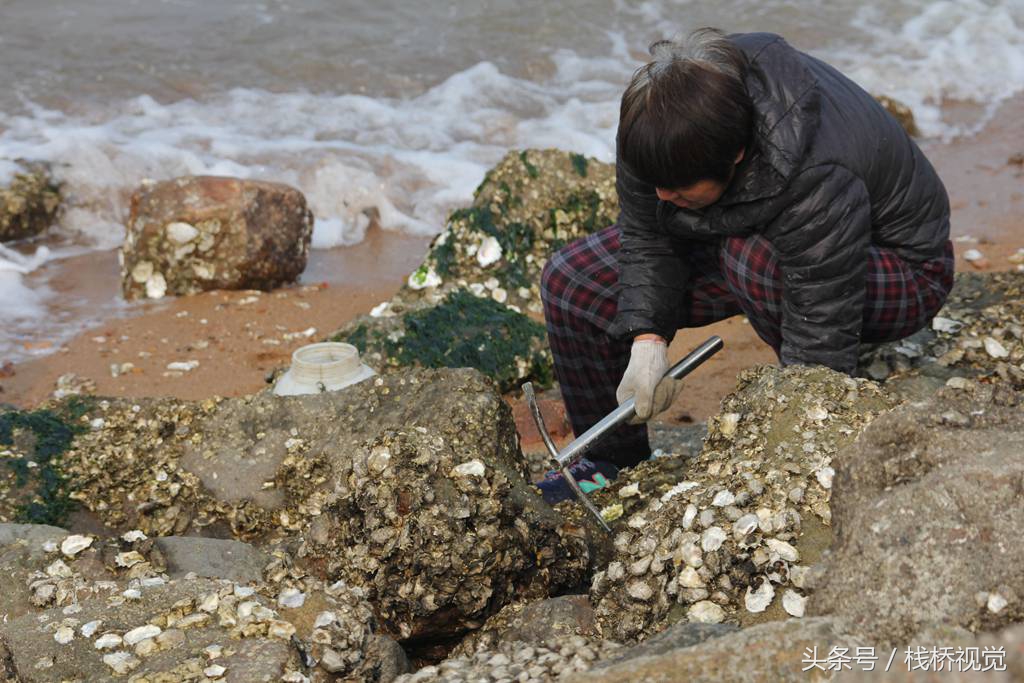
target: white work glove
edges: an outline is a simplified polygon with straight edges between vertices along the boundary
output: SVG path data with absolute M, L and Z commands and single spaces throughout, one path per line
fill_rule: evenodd
M 620 404 L 630 398 L 634 398 L 636 415 L 629 423 L 633 424 L 643 423 L 669 407 L 681 388 L 682 381 L 664 377 L 669 368 L 667 345 L 664 340 L 642 340 L 638 339 L 633 342 L 629 363 L 616 392 L 616 398 Z

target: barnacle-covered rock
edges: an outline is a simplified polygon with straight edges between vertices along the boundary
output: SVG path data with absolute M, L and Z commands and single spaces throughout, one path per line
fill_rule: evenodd
M 601 661 L 584 673 L 566 677 L 568 683 L 623 683 L 635 681 L 650 683 L 696 680 L 712 683 L 751 683 L 763 681 L 803 683 L 831 680 L 835 672 L 810 669 L 806 663 L 808 653 L 817 652 L 820 659 L 825 660 L 833 648 L 848 648 L 842 651 L 854 653 L 857 647 L 868 644 L 864 637 L 853 634 L 843 622 L 833 619 L 818 618 L 768 623 L 711 638 L 692 646 L 686 646 L 649 654 L 639 652 L 637 656 L 605 665 Z
M 785 618 L 781 602 L 782 588 L 802 591 L 806 563 L 813 562 L 830 540 L 830 491 L 833 456 L 876 416 L 894 403 L 872 382 L 856 380 L 824 368 L 763 366 L 741 373 L 738 389 L 723 400 L 721 413 L 709 420 L 709 433 L 702 452 L 695 459 L 659 458 L 625 472 L 611 489 L 592 495 L 597 505 L 623 505 L 623 513 L 613 524 L 615 558 L 595 575 L 590 594 L 606 637 L 623 642 L 640 639 L 677 620 L 751 623 L 763 611 L 768 618 Z M 637 486 L 639 495 L 619 496 L 619 490 Z
M 144 185 L 133 194 L 125 241 L 121 251 L 122 292 L 126 298 L 160 298 L 166 295 L 182 295 L 215 289 L 270 289 L 295 280 L 305 268 L 313 227 L 313 218 L 300 191 L 282 184 L 230 178 L 188 176 L 163 182 Z
M 1018 389 L 1024 389 L 1024 287 L 1024 272 L 997 272 L 993 273 L 957 273 L 954 287 L 944 306 L 933 320 L 931 326 L 903 340 L 866 348 L 859 361 L 860 373 L 877 380 L 886 380 L 913 398 L 926 398 L 946 382 L 961 383 L 966 378 L 987 382 L 1003 381 Z
M 424 261 L 392 299 L 375 308 L 369 315 L 356 318 L 330 337 L 359 346 L 365 361 L 379 371 L 414 365 L 430 367 L 475 367 L 496 380 L 504 391 L 529 379 L 544 386 L 552 382 L 551 361 L 542 326 L 533 323 L 525 314 L 541 314 L 539 289 L 541 272 L 551 255 L 564 244 L 612 224 L 618 212 L 613 166 L 559 150 L 527 150 L 510 153 L 489 172 L 476 192 L 472 206 L 452 212 L 445 230 L 434 240 Z
M 871 632 L 882 644 L 903 645 L 926 623 L 942 623 L 977 630 L 993 630 L 1024 619 L 1024 554 L 1018 537 L 1024 521 L 1020 482 L 1024 481 L 1024 419 L 1021 414 L 1024 395 L 1000 385 L 942 389 L 929 401 L 908 404 L 874 421 L 853 445 L 836 457 L 836 483 L 832 507 L 838 536 L 821 579 L 808 604 L 808 613 L 842 615 L 864 632 Z
M 95 538 L 89 547 L 69 558 L 59 546 L 70 537 L 63 530 L 35 525 L 0 525 L 0 567 L 7 578 L 0 604 L 7 619 L 0 626 L 0 647 L 8 654 L 7 671 L 18 681 L 108 680 L 114 675 L 130 674 L 165 683 L 197 679 L 206 666 L 224 667 L 229 680 L 278 680 L 298 671 L 315 681 L 335 680 L 335 676 L 367 681 L 388 681 L 409 669 L 400 647 L 381 633 L 363 591 L 340 582 L 330 584 L 305 573 L 284 550 L 275 549 L 265 568 L 266 575 L 245 585 L 222 578 L 170 578 L 158 541 L 136 532 L 113 538 Z M 209 547 L 193 546 L 194 553 L 201 554 Z M 301 594 L 301 602 L 281 598 Z M 32 600 L 16 599 L 27 591 Z
M 13 172 L 9 183 L 0 178 L 0 243 L 30 237 L 45 231 L 57 218 L 61 204 L 60 185 L 53 179 L 47 166 L 39 163 L 11 162 L 0 160 L 0 175 L 3 175 L 4 166 L 10 164 Z
M 284 398 L 265 392 L 252 397 L 191 402 L 166 399 L 99 401 L 81 422 L 98 426 L 79 435 L 61 465 L 76 499 L 116 529 L 137 529 L 150 536 L 229 532 L 243 540 L 269 541 L 301 535 L 298 559 L 315 567 L 321 576 L 365 588 L 385 631 L 403 640 L 462 636 L 515 597 L 543 597 L 584 583 L 591 558 L 584 526 L 564 523 L 528 482 L 510 410 L 487 379 L 472 369 L 431 371 L 421 370 L 375 378 L 338 392 Z
M 479 295 L 494 298 L 499 289 L 506 293 L 508 303 L 526 311 L 540 313 L 539 285 L 541 272 L 548 259 L 560 246 L 610 225 L 618 214 L 614 167 L 580 155 L 556 150 L 525 150 L 509 153 L 490 171 L 476 191 L 472 206 L 452 212 L 445 230 L 434 240 L 423 266 L 440 277 L 441 285 L 419 290 L 420 296 L 433 297 L 448 283 L 484 287 Z

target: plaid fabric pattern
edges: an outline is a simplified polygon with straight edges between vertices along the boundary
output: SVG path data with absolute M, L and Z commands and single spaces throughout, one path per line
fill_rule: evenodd
M 612 339 L 606 333 L 617 311 L 619 228 L 612 226 L 568 245 L 551 257 L 542 274 L 541 291 L 549 341 L 562 394 L 575 434 L 579 435 L 616 407 L 615 392 L 628 364 L 631 342 Z M 741 313 L 746 315 L 759 336 L 777 352 L 781 346 L 782 280 L 776 252 L 770 242 L 759 235 L 727 238 L 718 243 L 691 242 L 679 245 L 678 255 L 689 263 L 691 274 L 687 289 L 678 306 L 679 327 L 700 327 Z M 919 264 L 905 261 L 892 250 L 871 246 L 868 255 L 867 293 L 862 338 L 866 343 L 900 339 L 922 328 L 940 309 L 953 283 L 953 250 L 950 242 L 943 257 Z M 591 459 L 609 460 L 619 466 L 631 466 L 650 455 L 646 425 L 626 426 L 607 436 L 599 453 L 591 453 Z

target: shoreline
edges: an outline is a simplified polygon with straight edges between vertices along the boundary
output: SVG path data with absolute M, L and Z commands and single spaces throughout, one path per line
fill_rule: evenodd
M 188 297 L 128 306 L 119 303 L 116 251 L 92 253 L 55 262 L 45 281 L 60 297 L 74 297 L 110 307 L 114 312 L 46 355 L 13 363 L 0 379 L 0 402 L 30 409 L 49 397 L 59 376 L 70 372 L 94 382 L 96 395 L 140 397 L 159 394 L 194 400 L 212 395 L 235 396 L 261 390 L 266 372 L 289 363 L 293 349 L 322 337 L 391 296 L 419 264 L 431 238 L 388 231 L 373 226 L 359 245 L 314 251 L 298 284 L 268 292 L 210 292 Z M 997 271 L 1017 268 L 1011 258 L 1024 244 L 1024 164 L 1014 161 L 1024 150 L 1024 95 L 1004 103 L 986 128 L 977 135 L 948 142 L 924 141 L 921 146 L 943 179 L 950 195 L 958 271 Z M 680 424 L 703 420 L 717 412 L 720 399 L 734 388 L 737 373 L 755 364 L 776 362 L 774 355 L 741 317 L 703 328 L 681 330 L 669 351 L 674 362 L 713 333 L 722 336 L 727 347 L 690 378 L 682 395 L 658 422 Z M 962 258 L 970 247 L 981 251 L 988 263 L 981 269 Z M 167 363 L 198 360 L 198 368 L 189 372 L 167 370 Z M 46 331 L 28 342 L 45 349 Z

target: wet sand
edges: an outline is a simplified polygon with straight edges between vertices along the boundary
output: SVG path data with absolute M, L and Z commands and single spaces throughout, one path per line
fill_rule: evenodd
M 421 260 L 430 240 L 373 229 L 365 241 L 353 247 L 314 252 L 299 285 L 270 292 L 219 292 L 132 306 L 61 346 L 52 354 L 16 364 L 0 374 L 0 402 L 32 408 L 51 394 L 58 376 L 72 372 L 95 383 L 98 396 L 174 396 L 187 399 L 248 394 L 264 387 L 266 372 L 287 364 L 294 348 L 320 339 L 350 319 L 389 297 Z M 952 227 L 956 241 L 958 270 L 978 270 L 962 259 L 968 248 L 979 249 L 988 260 L 980 270 L 1007 270 L 1017 267 L 1012 258 L 1024 243 L 1024 97 L 1004 105 L 983 133 L 948 144 L 929 142 L 922 145 L 948 187 L 953 210 Z M 703 420 L 717 411 L 720 399 L 735 386 L 736 373 L 754 364 L 775 362 L 774 355 L 742 318 L 734 318 L 708 327 L 680 331 L 669 353 L 675 361 L 712 334 L 723 336 L 726 348 L 691 376 L 681 397 L 658 421 L 678 424 Z M 119 288 L 115 252 L 104 252 L 61 261 L 49 285 L 60 292 L 102 302 L 112 299 Z M 197 368 L 186 372 L 167 369 L 169 362 L 199 361 Z M 46 345 L 45 333 L 33 344 Z

